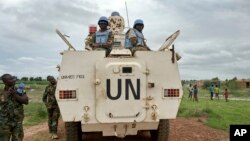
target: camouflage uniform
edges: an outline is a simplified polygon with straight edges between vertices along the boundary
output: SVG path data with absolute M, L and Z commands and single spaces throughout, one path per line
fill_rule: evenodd
M 22 123 L 24 116 L 24 114 L 23 105 L 18 102 L 11 96 L 7 98 L 4 95 L 4 91 L 8 91 L 5 89 L 0 94 L 0 141 L 9 141 L 11 137 L 12 139 L 12 141 L 22 141 L 22 140 L 24 136 Z
M 90 48 L 91 44 L 91 43 L 93 39 L 92 40 L 93 36 L 94 33 L 89 33 L 85 40 L 85 49 L 88 50 L 92 50 L 91 46 Z
M 53 134 L 54 133 L 56 134 L 57 133 L 58 121 L 60 115 L 60 111 L 57 103 L 55 95 L 56 85 L 49 84 L 46 88 L 42 99 L 45 104 L 47 108 L 48 114 L 48 120 L 49 132 Z
M 20 141 L 22 140 L 24 136 L 23 127 L 24 111 L 23 104 L 19 103 L 18 101 L 14 100 L 14 112 L 15 118 L 17 123 L 15 128 L 13 129 L 12 136 L 12 141 Z M 26 95 L 25 91 L 23 94 L 24 95 Z

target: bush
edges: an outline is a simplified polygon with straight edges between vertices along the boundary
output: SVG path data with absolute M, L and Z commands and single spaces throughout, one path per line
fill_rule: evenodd
M 239 83 L 235 80 L 237 79 L 233 79 L 231 80 L 226 80 L 224 85 L 225 87 L 230 89 L 231 90 L 236 90 L 240 88 Z
M 207 89 L 211 84 L 212 83 L 208 80 L 205 80 L 202 87 L 203 89 Z

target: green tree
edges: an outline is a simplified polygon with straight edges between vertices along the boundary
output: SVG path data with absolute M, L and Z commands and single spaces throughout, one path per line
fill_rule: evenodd
M 34 81 L 34 77 L 30 77 L 29 79 L 30 81 Z
M 30 79 L 27 77 L 23 77 L 22 76 L 21 81 L 28 81 Z
M 231 90 L 236 90 L 240 88 L 240 86 L 238 82 L 237 81 L 237 77 L 235 77 L 229 80 L 227 78 L 224 83 L 225 87 L 230 89 Z
M 37 81 L 42 81 L 42 77 L 35 77 L 34 80 Z
M 210 79 L 213 81 L 219 81 L 219 78 L 217 77 Z
M 236 81 L 237 79 L 237 77 L 234 77 L 232 80 Z
M 203 84 L 202 88 L 205 89 L 206 89 L 211 85 L 211 81 L 209 80 L 205 80 L 203 83 Z

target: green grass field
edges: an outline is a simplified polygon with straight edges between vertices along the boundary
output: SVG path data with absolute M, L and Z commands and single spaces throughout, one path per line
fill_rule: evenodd
M 250 100 L 249 93 L 249 89 L 248 89 L 237 90 L 238 93 L 234 93 L 233 98 L 238 98 L 242 100 L 230 100 L 227 103 L 223 97 L 222 92 L 220 94 L 220 100 L 214 99 L 215 100 L 210 100 L 209 94 L 207 90 L 201 89 L 200 89 L 198 94 L 199 100 L 199 102 L 194 102 L 188 98 L 188 95 L 187 88 L 184 88 L 184 93 L 182 101 L 179 109 L 178 116 L 179 117 L 198 117 L 207 118 L 207 122 L 206 124 L 211 127 L 224 130 L 229 131 L 229 125 L 232 124 L 250 124 L 250 107 L 250 103 L 249 98 Z M 232 95 L 229 95 L 229 99 L 231 97 L 232 99 Z
M 46 108 L 42 101 L 42 96 L 46 86 L 46 84 L 30 84 L 30 90 L 27 91 L 28 96 L 30 100 L 28 105 L 24 106 L 25 110 L 25 114 L 24 127 L 27 127 L 39 124 L 39 123 L 47 121 L 47 113 Z
M 24 107 L 25 113 L 24 126 L 25 128 L 28 127 L 39 124 L 39 123 L 46 122 L 47 120 L 47 112 L 45 107 L 43 103 L 34 102 L 30 102 L 29 105 L 25 106 Z
M 229 129 L 229 125 L 232 124 L 249 124 L 250 122 L 250 108 L 248 108 L 250 105 L 250 101 L 240 101 L 232 100 L 228 102 L 226 102 L 223 100 L 213 100 L 213 101 L 206 99 L 199 99 L 199 102 L 193 102 L 192 100 L 184 99 L 183 99 L 180 106 L 178 114 L 178 117 L 203 117 L 207 118 L 207 122 L 206 124 L 211 127 L 221 129 L 228 131 Z

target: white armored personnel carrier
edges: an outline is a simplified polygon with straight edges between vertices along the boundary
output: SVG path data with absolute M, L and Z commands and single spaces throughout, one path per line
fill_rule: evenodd
M 178 31 L 169 37 L 158 51 L 137 51 L 133 56 L 129 50 L 124 48 L 124 42 L 125 36 L 123 31 L 124 27 L 120 23 L 124 24 L 123 20 L 118 20 L 119 24 L 113 22 L 110 24 L 118 24 L 119 26 L 112 25 L 112 29 L 115 34 L 115 39 L 112 51 L 109 56 L 105 56 L 105 51 L 76 51 L 62 35 L 58 30 L 57 32 L 69 46 L 69 50 L 65 50 L 62 54 L 62 61 L 60 67 L 59 76 L 56 91 L 56 96 L 63 120 L 65 123 L 67 141 L 75 141 L 82 140 L 82 135 L 88 132 L 102 132 L 102 136 L 111 136 L 124 137 L 127 135 L 137 135 L 138 131 L 150 131 L 153 140 L 158 141 L 166 141 L 168 137 L 169 125 L 169 119 L 175 119 L 177 115 L 183 92 L 179 72 L 177 61 L 178 57 L 173 47 L 169 50 L 168 48 L 180 32 Z M 114 21 L 123 17 L 110 17 Z

